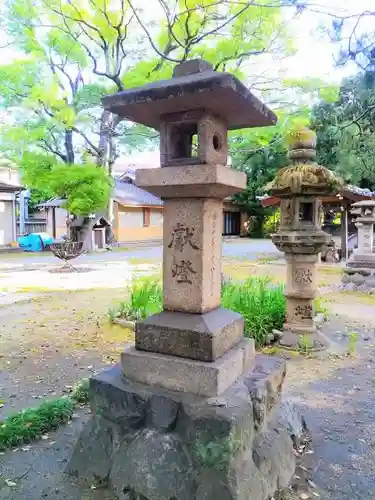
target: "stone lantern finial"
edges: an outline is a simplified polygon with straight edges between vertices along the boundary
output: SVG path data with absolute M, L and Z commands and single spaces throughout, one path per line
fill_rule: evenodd
M 316 155 L 316 136 L 315 132 L 307 128 L 303 128 L 289 133 L 287 140 L 289 147 L 288 157 L 292 160 L 293 163 L 306 163 L 310 161 L 315 159 Z

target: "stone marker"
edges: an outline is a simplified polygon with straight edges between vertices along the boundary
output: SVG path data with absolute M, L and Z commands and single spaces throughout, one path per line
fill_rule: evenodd
M 221 274 L 222 200 L 245 188 L 247 176 L 226 166 L 228 152 L 227 129 L 272 125 L 277 121 L 275 115 L 253 96 L 233 75 L 213 71 L 208 62 L 196 60 L 177 65 L 172 80 L 153 83 L 104 98 L 105 109 L 160 131 L 161 168 L 137 171 L 136 184 L 164 199 L 163 311 L 135 324 L 135 345 L 124 350 L 120 365 L 103 372 L 90 380 L 90 400 L 93 417 L 81 436 L 67 470 L 92 482 L 109 483 L 119 499 L 162 500 L 264 500 L 289 481 L 294 471 L 295 463 L 290 422 L 277 414 L 285 375 L 285 361 L 256 355 L 253 340 L 244 338 L 244 321 L 240 315 L 220 307 Z
M 351 212 L 356 220 L 355 224 L 358 230 L 358 247 L 354 250 L 343 271 L 342 282 L 342 289 L 345 290 L 375 293 L 375 263 L 374 240 L 375 208 L 375 200 L 364 200 L 353 204 Z
M 316 135 L 312 130 L 302 129 L 290 137 L 290 146 L 289 157 L 292 161 L 292 165 L 280 170 L 268 187 L 273 195 L 280 198 L 280 227 L 278 232 L 271 237 L 278 250 L 284 251 L 287 264 L 287 280 L 285 294 L 287 301 L 287 316 L 283 334 L 280 343 L 286 347 L 298 348 L 301 341 L 301 336 L 306 336 L 304 344 L 305 348 L 319 349 L 325 345 L 325 339 L 318 333 L 314 318 L 315 314 L 314 301 L 317 287 L 315 273 L 318 256 L 324 246 L 330 242 L 331 236 L 321 230 L 320 219 L 321 197 L 336 192 L 341 183 L 330 170 L 315 163 L 316 149 Z

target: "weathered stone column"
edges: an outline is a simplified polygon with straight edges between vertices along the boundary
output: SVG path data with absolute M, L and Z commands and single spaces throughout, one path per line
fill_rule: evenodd
M 123 117 L 160 130 L 161 167 L 137 172 L 137 185 L 164 199 L 163 312 L 136 323 L 135 345 L 125 347 L 120 364 L 90 379 L 90 402 L 93 416 L 82 433 L 67 470 L 90 481 L 108 484 L 120 500 L 265 500 L 289 482 L 295 470 L 293 443 L 305 431 L 304 423 L 290 404 L 281 403 L 281 392 L 286 370 L 284 361 L 273 357 L 255 356 L 253 339 L 244 338 L 244 321 L 240 314 L 220 307 L 221 277 L 221 237 L 223 225 L 223 199 L 243 189 L 246 184 L 245 174 L 227 167 L 227 129 L 275 124 L 276 117 L 251 94 L 233 75 L 215 72 L 205 61 L 188 61 L 176 67 L 173 79 L 125 91 L 104 99 L 105 108 Z
M 339 186 L 339 182 L 330 170 L 318 165 L 313 161 L 315 157 L 316 139 L 315 133 L 305 128 L 295 133 L 290 138 L 290 149 L 289 156 L 292 161 L 292 165 L 280 170 L 274 180 L 269 187 L 273 195 L 280 197 L 280 230 L 272 236 L 273 241 L 278 249 L 284 252 L 287 265 L 287 280 L 285 294 L 287 303 L 286 320 L 284 327 L 284 333 L 280 341 L 283 346 L 297 348 L 303 336 L 308 335 L 309 347 L 318 349 L 324 346 L 325 341 L 318 331 L 314 322 L 314 302 L 316 291 L 316 264 L 323 246 L 329 243 L 330 236 L 321 230 L 320 215 L 321 202 L 319 197 L 336 191 Z
M 373 239 L 374 223 L 368 222 L 356 222 L 355 225 L 358 231 L 358 247 L 355 251 L 355 253 L 360 254 L 369 254 L 373 253 Z
M 316 326 L 314 322 L 315 309 L 314 305 L 314 301 L 316 294 L 316 264 L 319 256 L 315 254 L 310 255 L 298 254 L 286 254 L 285 257 L 287 264 L 287 280 L 285 292 L 287 299 L 287 313 L 286 322 L 283 328 L 287 331 L 291 330 L 295 333 L 306 334 L 304 333 L 313 334 L 316 332 Z

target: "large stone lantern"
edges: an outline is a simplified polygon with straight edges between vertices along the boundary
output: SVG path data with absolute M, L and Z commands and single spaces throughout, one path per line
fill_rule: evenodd
M 160 131 L 161 167 L 137 172 L 136 183 L 164 200 L 163 311 L 136 323 L 135 344 L 124 348 L 120 364 L 95 376 L 90 382 L 90 400 L 93 416 L 81 435 L 68 468 L 69 472 L 91 481 L 108 482 L 120 500 L 241 500 L 250 499 L 265 500 L 273 496 L 277 488 L 286 486 L 294 473 L 295 459 L 286 416 L 294 413 L 289 410 L 280 418 L 280 397 L 285 374 L 285 361 L 271 357 L 255 355 L 253 339 L 244 338 L 244 321 L 240 314 L 221 308 L 221 253 L 223 218 L 223 199 L 245 188 L 246 174 L 227 167 L 227 130 L 275 124 L 277 118 L 232 74 L 215 72 L 205 61 L 189 61 L 177 66 L 172 79 L 125 91 L 103 99 L 106 110 Z
M 330 242 L 331 237 L 321 230 L 320 218 L 321 210 L 321 197 L 336 191 L 340 182 L 330 170 L 314 162 L 316 154 L 316 137 L 314 132 L 305 128 L 296 132 L 289 137 L 289 157 L 292 164 L 278 172 L 275 179 L 268 187 L 272 194 L 280 198 L 280 224 L 279 231 L 271 237 L 276 247 L 285 254 L 287 265 L 287 280 L 285 293 L 287 301 L 286 323 L 284 325 L 284 333 L 281 342 L 285 346 L 294 347 L 299 344 L 301 335 L 310 335 L 310 345 L 318 349 L 320 342 L 314 321 L 314 301 L 316 289 L 315 269 L 319 254 L 324 246 Z

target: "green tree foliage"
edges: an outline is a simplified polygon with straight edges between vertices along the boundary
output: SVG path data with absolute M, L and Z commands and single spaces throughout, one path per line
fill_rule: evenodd
M 278 169 L 288 165 L 287 152 L 284 142 L 283 137 L 275 134 L 266 146 L 261 147 L 255 136 L 250 133 L 247 137 L 243 135 L 238 137 L 231 143 L 234 147 L 232 156 L 233 166 L 243 171 L 247 174 L 247 187 L 245 191 L 235 196 L 235 201 L 244 207 L 250 217 L 249 233 L 254 236 L 261 237 L 263 232 L 263 224 L 266 217 L 271 211 L 271 209 L 264 209 L 259 201 L 258 196 L 264 195 L 264 187 L 274 176 Z
M 60 165 L 96 164 L 111 172 L 112 165 L 121 152 L 150 147 L 158 136 L 155 132 L 124 121 L 101 108 L 101 98 L 105 95 L 154 80 L 170 77 L 175 64 L 192 57 L 203 57 L 211 62 L 215 69 L 232 71 L 240 75 L 243 64 L 265 54 L 277 54 L 281 57 L 294 51 L 281 10 L 286 3 L 293 5 L 295 1 L 265 0 L 260 4 L 238 0 L 154 0 L 153 9 L 147 10 L 139 0 L 76 0 L 72 1 L 48 0 L 8 0 L 1 10 L 1 18 L 7 24 L 8 37 L 22 57 L 0 66 L 0 103 L 10 118 L 1 128 L 0 148 L 8 157 L 21 164 L 27 184 L 36 190 L 35 196 L 38 200 L 44 195 L 61 195 L 58 183 L 41 184 L 40 170 L 50 161 L 56 166 Z M 82 171 L 74 167 L 66 176 L 65 189 L 81 189 Z M 68 202 L 69 207 L 78 213 L 85 202 Z M 96 173 L 91 182 L 99 182 L 98 191 L 103 192 Z M 94 201 L 91 194 L 86 199 Z M 78 175 L 75 183 L 72 175 Z
M 95 165 L 89 164 L 67 166 L 63 164 L 55 166 L 52 171 L 49 180 L 51 188 L 56 194 L 66 200 L 66 207 L 70 213 L 79 216 L 87 216 L 97 211 L 105 209 L 109 198 L 112 185 L 111 179 L 105 170 Z
M 148 146 L 156 135 L 123 122 L 100 108 L 100 99 L 104 94 L 143 84 L 150 80 L 170 77 L 175 64 L 187 58 L 204 57 L 214 64 L 216 69 L 239 71 L 243 62 L 262 54 L 276 52 L 283 55 L 291 52 L 292 48 L 281 13 L 282 0 L 267 0 L 260 5 L 240 1 L 186 0 L 155 0 L 152 13 L 143 9 L 137 0 L 117 2 L 106 0 L 63 2 L 59 0 L 9 0 L 4 13 L 8 21 L 8 31 L 18 49 L 25 54 L 25 58 L 0 67 L 0 93 L 3 105 L 14 110 L 12 127 L 5 127 L 3 145 L 7 152 L 21 154 L 32 145 L 59 158 L 66 163 L 80 163 L 83 150 L 109 170 L 120 150 L 127 145 L 131 147 Z
M 263 236 L 263 227 L 265 218 L 273 212 L 273 208 L 263 209 L 258 197 L 266 194 L 265 189 L 266 184 L 272 180 L 278 170 L 289 163 L 285 138 L 286 134 L 292 129 L 307 125 L 309 120 L 309 108 L 300 108 L 298 113 L 294 114 L 279 113 L 279 120 L 277 125 L 273 127 L 251 129 L 230 136 L 230 150 L 233 166 L 247 174 L 247 186 L 245 191 L 235 196 L 234 200 L 246 210 L 250 217 L 249 233 L 254 236 Z
M 58 196 L 66 200 L 66 207 L 71 214 L 78 216 L 87 216 L 96 211 L 105 209 L 110 195 L 111 185 L 111 178 L 105 170 L 93 164 L 69 165 L 62 162 L 56 162 L 56 158 L 52 155 L 33 153 L 25 153 L 22 158 L 20 164 L 22 170 L 25 183 L 34 187 L 32 202 L 40 202 L 54 196 Z
M 343 177 L 345 181 L 350 182 L 364 188 L 375 190 L 375 159 L 373 153 L 375 145 L 375 73 L 368 71 L 344 80 L 341 86 L 338 100 L 334 103 L 321 102 L 313 108 L 311 124 L 317 133 L 318 143 L 318 158 L 319 162 L 333 169 Z

